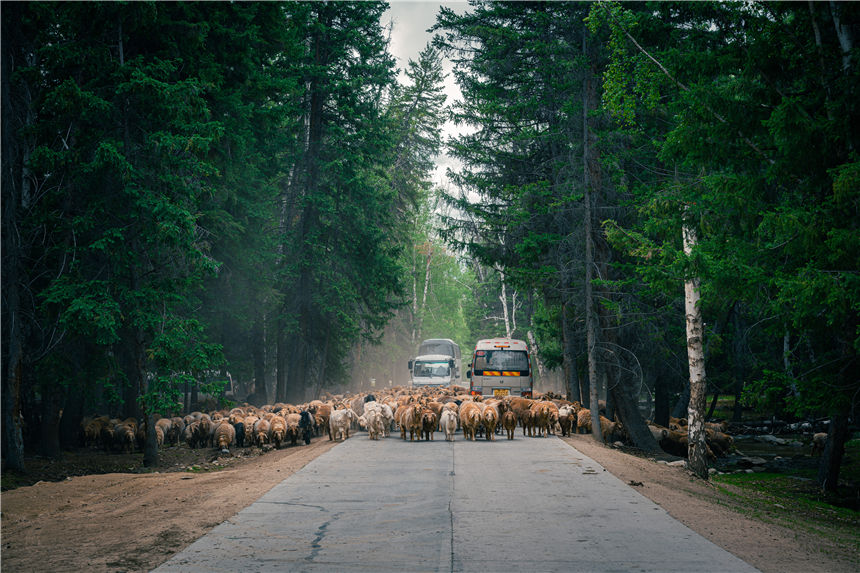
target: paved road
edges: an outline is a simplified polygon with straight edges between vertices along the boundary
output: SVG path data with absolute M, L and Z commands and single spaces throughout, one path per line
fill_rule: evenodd
M 753 572 L 757 570 L 703 538 L 582 454 L 555 437 L 468 442 L 458 435 L 456 442 L 403 442 L 396 435 L 377 442 L 360 433 L 321 456 L 157 569 L 158 572 L 260 571 L 331 572 L 540 572 L 544 571 L 585 572 Z

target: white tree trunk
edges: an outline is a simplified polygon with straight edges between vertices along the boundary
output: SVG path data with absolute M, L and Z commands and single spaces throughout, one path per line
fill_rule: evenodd
M 544 378 L 544 366 L 541 361 L 539 357 L 539 348 L 536 339 L 532 330 L 528 330 L 527 335 L 528 343 L 533 355 L 534 361 L 536 365 L 538 370 L 539 377 L 543 382 Z
M 412 255 L 412 317 L 411 340 L 413 347 L 416 342 L 418 311 L 417 279 L 416 251 L 413 246 Z
M 690 400 L 688 408 L 688 461 L 690 469 L 702 479 L 708 479 L 707 450 L 704 422 L 704 415 L 706 403 L 706 378 L 703 339 L 703 321 L 700 306 L 700 279 L 696 277 L 688 277 L 685 281 L 685 304 L 686 330 L 690 383 Z M 698 241 L 695 229 L 685 218 L 683 229 L 683 249 L 688 258 Z
M 426 308 L 426 304 L 431 276 L 432 246 L 428 241 L 427 246 L 427 251 L 425 271 L 424 285 L 421 305 L 418 311 L 417 326 L 417 332 L 414 338 L 413 342 L 415 342 L 421 338 L 421 336 L 423 325 L 423 318 Z
M 510 338 L 512 334 L 510 319 L 508 308 L 507 300 L 506 283 L 504 269 L 500 266 L 496 265 L 496 269 L 500 276 L 501 282 L 501 293 L 499 297 L 502 306 L 506 337 Z

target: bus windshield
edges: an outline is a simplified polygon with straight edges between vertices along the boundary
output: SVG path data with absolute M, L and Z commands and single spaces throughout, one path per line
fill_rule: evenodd
M 496 371 L 512 371 L 529 372 L 529 366 L 528 353 L 523 351 L 501 350 L 477 350 L 475 356 L 475 362 L 474 367 L 475 371 L 495 370 Z
M 450 368 L 448 360 L 442 361 L 427 362 L 419 361 L 414 364 L 413 377 L 450 377 Z

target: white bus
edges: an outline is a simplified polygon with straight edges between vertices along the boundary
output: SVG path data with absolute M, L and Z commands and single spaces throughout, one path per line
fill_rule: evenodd
M 440 387 L 453 385 L 454 376 L 453 374 L 454 366 L 454 359 L 446 355 L 429 354 L 416 357 L 413 361 L 409 361 L 409 365 L 411 372 L 412 387 L 435 386 Z
M 524 341 L 508 338 L 483 339 L 477 342 L 467 374 L 470 381 L 470 391 L 472 395 L 495 396 L 512 396 L 531 397 L 533 393 L 533 381 L 528 346 Z
M 427 339 L 422 342 L 419 348 L 417 358 L 408 362 L 413 386 L 444 386 L 459 385 L 462 377 L 462 359 L 459 345 L 450 339 Z

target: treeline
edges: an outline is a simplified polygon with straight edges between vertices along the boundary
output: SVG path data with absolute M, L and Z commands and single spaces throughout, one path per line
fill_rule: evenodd
M 547 363 L 562 365 L 570 395 L 595 408 L 596 387 L 603 387 L 636 444 L 653 449 L 637 409 L 641 397 L 653 399 L 656 422 L 667 424 L 669 415 L 691 415 L 691 443 L 705 439 L 701 424 L 708 412 L 704 393 L 736 395 L 736 420 L 742 403 L 759 405 L 781 417 L 830 416 L 830 436 L 818 480 L 824 488 L 835 489 L 848 425 L 860 399 L 858 366 L 860 295 L 860 196 L 858 54 L 854 44 L 860 5 L 848 2 L 532 3 L 480 2 L 462 14 L 443 8 L 438 18 L 434 44 L 453 60 L 463 99 L 454 111 L 455 119 L 475 129 L 450 141 L 450 150 L 464 165 L 452 175 L 458 188 L 446 200 L 458 210 L 445 221 L 444 236 L 487 267 L 496 269 L 520 292 L 532 293 L 532 323 Z
M 55 457 L 75 436 L 80 417 L 108 404 L 119 414 L 152 418 L 194 404 L 198 392 L 218 397 L 231 374 L 236 397 L 255 396 L 259 401 L 302 401 L 325 381 L 346 378 L 351 348 L 377 338 L 394 313 L 408 304 L 413 289 L 408 280 L 415 244 L 414 223 L 427 209 L 433 160 L 439 149 L 444 99 L 439 53 L 429 47 L 405 70 L 407 81 L 399 85 L 382 17 L 384 3 L 167 3 L 4 3 L 2 21 L 3 468 L 22 468 L 24 446 Z M 153 431 L 144 463 L 157 463 Z

